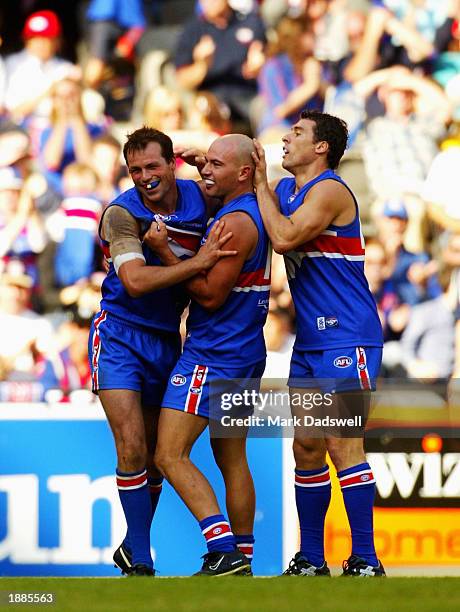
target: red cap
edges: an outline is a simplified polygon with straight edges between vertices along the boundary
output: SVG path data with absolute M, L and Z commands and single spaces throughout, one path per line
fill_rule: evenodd
M 43 10 L 31 14 L 26 20 L 22 35 L 25 40 L 35 37 L 55 38 L 61 36 L 61 24 L 59 19 L 53 11 Z

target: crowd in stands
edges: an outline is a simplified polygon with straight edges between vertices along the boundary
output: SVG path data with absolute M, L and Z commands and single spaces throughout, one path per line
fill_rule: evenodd
M 91 400 L 86 343 L 91 318 L 98 309 L 100 287 L 106 271 L 96 229 L 103 211 L 119 192 L 132 186 L 120 152 L 126 133 L 145 124 L 169 133 L 176 147 L 198 147 L 205 150 L 218 135 L 240 131 L 259 138 L 266 150 L 270 178 L 283 177 L 281 139 L 303 108 L 320 109 L 347 120 L 351 141 L 338 171 L 358 196 L 366 243 L 366 274 L 377 303 L 385 338 L 383 374 L 445 384 L 460 375 L 459 316 L 460 254 L 460 0 L 82 0 L 63 3 L 33 0 L 0 6 L 0 180 L 0 401 L 67 401 L 84 389 Z M 287 377 L 296 320 L 281 256 L 274 253 L 270 310 L 266 331 L 269 377 Z M 177 177 L 199 179 L 195 169 L 178 159 Z

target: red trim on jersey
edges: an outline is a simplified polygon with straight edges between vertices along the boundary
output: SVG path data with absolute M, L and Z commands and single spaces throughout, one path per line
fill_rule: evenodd
M 244 272 L 239 275 L 235 284 L 235 286 L 240 287 L 263 286 L 270 284 L 270 277 L 266 278 L 264 277 L 265 273 L 265 268 L 263 268 L 258 270 L 249 272 Z
M 110 259 L 111 257 L 110 248 L 108 243 L 104 243 L 104 241 L 101 246 L 103 254 L 106 259 Z
M 296 251 L 307 252 L 339 253 L 344 255 L 357 256 L 364 256 L 365 252 L 360 237 L 347 237 L 337 236 L 319 235 L 319 236 L 297 247 Z
M 188 396 L 186 401 L 185 412 L 193 414 L 197 414 L 198 406 L 200 401 L 203 383 L 205 381 L 208 368 L 202 365 L 196 365 L 192 379 L 189 389 Z M 197 392 L 193 392 L 192 389 L 198 390 Z
M 172 239 L 184 248 L 192 251 L 197 252 L 199 248 L 201 240 L 200 236 L 193 235 L 187 234 L 181 232 L 177 232 L 168 228 L 167 229 L 168 237 Z

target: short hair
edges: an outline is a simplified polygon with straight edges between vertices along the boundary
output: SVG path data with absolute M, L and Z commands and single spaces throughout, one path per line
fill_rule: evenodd
M 311 111 L 305 110 L 301 112 L 300 118 L 310 120 L 315 123 L 314 134 L 315 142 L 326 141 L 329 145 L 329 150 L 327 156 L 327 161 L 329 168 L 333 169 L 337 168 L 346 148 L 348 139 L 348 130 L 346 122 L 339 118 L 319 111 Z
M 93 148 L 94 147 L 99 144 L 109 146 L 121 152 L 122 147 L 119 141 L 116 137 L 111 134 L 106 132 L 97 137 L 93 139 L 92 144 Z
M 161 149 L 161 156 L 169 163 L 175 159 L 172 140 L 165 133 L 150 127 L 144 126 L 127 135 L 127 140 L 123 147 L 123 155 L 127 164 L 127 155 L 135 151 L 143 151 L 147 147 L 149 143 L 154 142 L 158 143 Z

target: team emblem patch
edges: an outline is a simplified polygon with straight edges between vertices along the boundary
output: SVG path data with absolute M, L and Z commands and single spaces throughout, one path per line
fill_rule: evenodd
M 326 317 L 325 322 L 325 324 L 327 328 L 338 327 L 338 318 L 336 317 Z
M 222 533 L 222 528 L 220 527 L 216 527 L 218 528 L 213 529 L 212 533 L 214 534 L 212 535 L 218 535 Z
M 371 476 L 368 474 L 364 474 L 360 476 L 360 480 L 364 482 L 368 481 L 369 479 L 370 481 Z
M 197 395 L 201 393 L 202 389 L 200 388 L 191 387 L 189 391 L 193 394 L 197 394 Z
M 352 358 L 348 356 L 339 356 L 334 360 L 333 365 L 338 368 L 345 368 L 351 366 L 353 362 Z
M 181 386 L 185 384 L 186 382 L 186 377 L 180 374 L 176 374 L 171 377 L 171 383 L 175 386 Z

